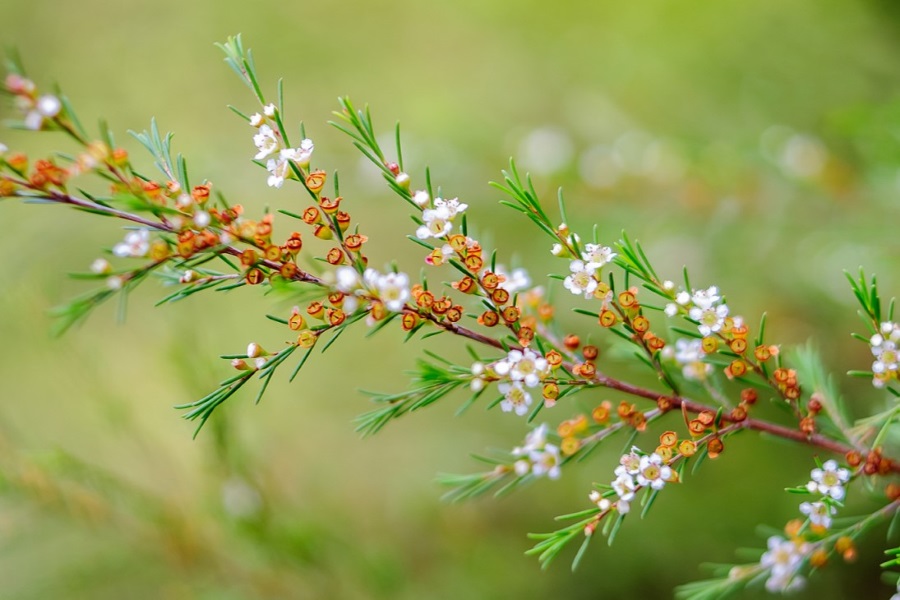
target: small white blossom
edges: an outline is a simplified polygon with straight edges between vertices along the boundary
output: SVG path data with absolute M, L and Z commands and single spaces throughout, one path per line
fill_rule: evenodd
M 599 285 L 594 276 L 594 270 L 587 267 L 583 261 L 579 260 L 571 260 L 570 267 L 571 274 L 564 279 L 564 287 L 574 294 L 583 294 L 585 298 L 590 298 Z
M 628 476 L 630 477 L 639 474 L 641 457 L 636 452 L 634 448 L 632 451 L 628 454 L 623 455 L 620 459 L 620 465 L 615 469 L 614 473 L 617 477 Z
M 360 278 L 358 273 L 355 268 L 347 265 L 342 265 L 337 268 L 335 272 L 335 286 L 337 290 L 345 294 L 349 294 L 358 288 L 360 284 Z
M 830 528 L 832 523 L 832 516 L 838 511 L 835 507 L 821 501 L 812 503 L 808 502 L 802 502 L 799 508 L 801 513 L 808 516 L 810 524 L 826 528 Z
M 806 581 L 796 573 L 810 550 L 810 545 L 805 542 L 785 540 L 779 536 L 771 536 L 767 542 L 768 550 L 760 557 L 760 565 L 765 568 L 770 569 L 770 576 L 766 583 L 766 589 L 771 592 L 786 592 L 801 588 Z
M 288 161 L 284 158 L 280 156 L 275 159 L 270 159 L 267 161 L 266 168 L 270 174 L 267 180 L 268 187 L 281 188 L 290 171 Z
M 107 274 L 111 272 L 112 268 L 110 264 L 106 259 L 102 258 L 97 258 L 91 263 L 90 268 L 90 272 L 97 274 Z
M 560 257 L 564 255 L 565 251 L 563 245 L 559 243 L 554 243 L 551 249 L 551 253 L 555 256 Z
M 900 329 L 900 325 L 892 322 L 882 322 L 878 332 L 870 338 L 871 351 L 875 359 L 872 366 L 873 378 L 873 385 L 882 389 L 890 379 L 900 376 Z
M 667 291 L 671 291 L 675 289 L 675 284 L 671 280 L 667 280 L 663 282 L 663 289 Z
M 106 278 L 106 284 L 108 288 L 114 291 L 120 290 L 124 285 L 124 279 L 120 276 L 114 275 Z
M 533 451 L 529 456 L 532 463 L 532 473 L 535 477 L 546 476 L 550 479 L 555 480 L 559 478 L 561 474 L 561 469 L 560 464 L 561 460 L 559 448 L 552 444 L 545 444 L 544 448 L 540 451 Z
M 811 480 L 807 485 L 807 489 L 811 492 L 816 493 L 816 492 L 829 496 L 835 500 L 839 501 L 843 500 L 845 493 L 843 484 L 849 481 L 850 475 L 850 471 L 845 468 L 839 468 L 836 460 L 830 460 L 825 462 L 821 468 L 816 468 L 811 471 Z
M 257 343 L 253 342 L 248 344 L 246 353 L 248 358 L 257 358 L 263 356 L 267 354 L 265 350 Z
M 501 409 L 505 412 L 510 412 L 514 411 L 517 415 L 522 416 L 526 414 L 532 402 L 531 396 L 525 389 L 520 382 L 504 383 L 498 385 L 499 392 L 504 395 L 504 400 L 500 403 Z
M 659 455 L 655 453 L 641 457 L 638 473 L 636 477 L 637 483 L 642 486 L 648 486 L 655 490 L 659 490 L 663 488 L 668 481 L 672 478 L 672 469 L 663 463 L 663 458 Z
M 446 209 L 449 219 L 452 219 L 459 214 L 461 214 L 468 208 L 468 204 L 461 203 L 455 198 L 445 200 L 441 198 L 435 198 L 434 203 L 435 208 L 442 208 Z
M 613 258 L 617 255 L 610 247 L 604 246 L 597 244 L 586 244 L 582 257 L 585 262 L 585 268 L 596 270 L 611 262 Z
M 515 462 L 514 465 L 514 469 L 517 476 L 523 476 L 529 473 L 532 467 L 531 463 L 527 460 L 522 459 Z
M 300 166 L 305 168 L 309 165 L 314 148 L 314 143 L 309 139 L 307 138 L 302 140 L 300 146 L 296 148 L 292 148 L 282 149 L 279 156 L 283 159 L 292 160 Z
M 691 300 L 694 305 L 704 310 L 712 307 L 721 299 L 718 293 L 718 289 L 716 286 L 712 286 L 705 290 L 695 290 L 691 297 Z
M 680 305 L 685 306 L 690 302 L 691 298 L 690 294 L 686 291 L 681 290 L 676 296 L 676 302 Z
M 678 308 L 677 304 L 673 303 L 668 303 L 665 307 L 664 311 L 666 315 L 670 317 L 674 317 L 678 312 Z
M 258 128 L 265 122 L 265 118 L 259 113 L 254 113 L 249 119 L 249 124 L 253 127 Z
M 399 172 L 395 177 L 395 183 L 403 188 L 408 189 L 410 184 L 411 179 L 409 175 L 404 172 Z
M 682 366 L 682 373 L 686 379 L 695 380 L 703 380 L 713 369 L 712 365 L 704 362 L 705 354 L 702 349 L 702 341 L 698 339 L 680 339 L 676 341 L 674 357 L 677 363 Z
M 210 224 L 211 220 L 210 213 L 202 210 L 199 210 L 194 213 L 193 217 L 193 221 L 197 228 L 202 229 L 206 228 Z
M 430 197 L 427 191 L 423 190 L 419 190 L 414 192 L 412 196 L 412 200 L 418 207 L 423 208 L 430 203 Z
M 1 141 L 0 144 L 0 157 L 1 157 L 8 151 L 8 147 L 4 144 Z
M 512 452 L 513 456 L 524 456 L 543 449 L 547 443 L 548 424 L 544 423 L 535 428 L 526 435 L 524 446 L 514 448 Z
M 726 304 L 702 308 L 696 305 L 690 309 L 689 316 L 693 319 L 698 322 L 698 329 L 702 336 L 708 336 L 715 332 L 719 332 L 724 325 L 725 319 L 728 315 L 729 310 Z
M 425 209 L 422 214 L 423 225 L 418 228 L 415 235 L 420 239 L 426 239 L 430 237 L 437 238 L 443 237 L 451 231 L 452 227 L 451 218 L 449 210 L 446 206 L 429 209 Z
M 382 301 L 387 309 L 394 312 L 401 312 L 410 296 L 409 277 L 404 273 L 389 273 L 379 277 L 376 284 L 379 297 Z
M 254 158 L 260 160 L 268 157 L 276 153 L 280 147 L 280 141 L 271 127 L 263 123 L 259 128 L 258 133 L 253 138 L 254 143 L 258 150 Z
M 275 116 L 276 110 L 276 106 L 272 103 L 264 105 L 263 110 L 265 115 L 270 118 Z
M 497 370 L 500 363 L 495 364 L 495 371 L 500 375 L 502 370 L 504 376 L 507 372 L 513 381 L 521 381 L 528 387 L 534 387 L 538 385 L 543 377 L 549 373 L 549 364 L 545 358 L 531 350 L 527 348 L 523 350 L 511 350 L 504 362 L 506 365 Z
M 126 234 L 124 241 L 117 244 L 113 247 L 113 254 L 118 257 L 142 257 L 146 256 L 149 250 L 149 231 L 145 229 L 133 231 Z
M 611 484 L 613 489 L 619 497 L 616 505 L 619 513 L 626 514 L 630 511 L 630 501 L 635 497 L 635 481 L 631 476 L 623 474 L 616 478 Z

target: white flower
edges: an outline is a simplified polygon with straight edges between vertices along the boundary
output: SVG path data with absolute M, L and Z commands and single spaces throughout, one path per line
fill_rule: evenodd
M 395 183 L 399 186 L 405 189 L 408 189 L 410 184 L 411 179 L 408 174 L 404 172 L 399 172 L 395 177 Z
M 671 317 L 675 316 L 678 312 L 678 308 L 677 304 L 673 303 L 668 303 L 665 307 L 664 311 L 667 316 Z
M 284 182 L 289 173 L 289 168 L 288 161 L 279 156 L 277 159 L 269 159 L 267 162 L 266 167 L 270 174 L 267 180 L 268 187 L 281 188 Z
M 274 131 L 270 126 L 263 124 L 259 129 L 257 134 L 253 138 L 254 143 L 257 147 L 258 151 L 254 158 L 258 160 L 269 157 L 280 149 L 280 142 Z
M 521 477 L 529 473 L 531 469 L 531 465 L 530 461 L 522 459 L 524 460 L 519 460 L 514 463 L 514 468 L 516 475 Z
M 336 281 L 335 286 L 337 290 L 345 294 L 349 294 L 359 287 L 360 281 L 359 275 L 355 268 L 347 265 L 343 265 L 338 267 L 335 272 L 335 277 Z
M 389 273 L 379 277 L 376 284 L 379 297 L 382 301 L 387 309 L 396 312 L 401 312 L 405 304 L 410 297 L 409 278 L 405 273 Z
M 663 289 L 667 291 L 671 291 L 675 289 L 675 284 L 671 280 L 667 280 L 663 282 Z
M 630 477 L 639 474 L 641 457 L 633 449 L 629 454 L 625 454 L 620 459 L 620 466 L 617 467 L 614 472 L 617 477 L 628 476 Z
M 815 503 L 803 502 L 799 508 L 800 512 L 808 516 L 811 524 L 826 528 L 830 528 L 832 523 L 832 516 L 838 511 L 835 507 L 820 501 Z
M 667 482 L 672 478 L 672 471 L 670 467 L 664 464 L 661 456 L 655 453 L 641 457 L 638 473 L 636 477 L 637 483 L 642 486 L 648 486 L 655 490 L 659 490 L 663 488 Z
M 676 341 L 674 358 L 682 367 L 682 373 L 686 379 L 695 380 L 703 380 L 712 370 L 712 365 L 708 364 L 703 361 L 705 354 L 702 349 L 702 341 L 698 339 L 680 339 Z
M 720 296 L 718 294 L 718 290 L 716 286 L 712 286 L 705 290 L 695 290 L 691 298 L 694 305 L 702 309 L 709 309 L 720 300 Z
M 210 224 L 211 220 L 210 213 L 200 210 L 194 213 L 193 217 L 193 221 L 197 228 L 202 229 L 206 228 Z
M 272 103 L 268 103 L 263 108 L 264 114 L 268 117 L 274 117 L 276 112 L 276 106 Z
M 265 350 L 256 342 L 252 342 L 248 344 L 246 353 L 248 358 L 257 358 L 263 356 L 267 354 Z
M 113 254 L 118 257 L 145 257 L 149 250 L 149 231 L 145 229 L 133 231 L 126 234 L 124 241 L 117 244 L 113 247 Z
M 584 268 L 596 270 L 611 262 L 613 258 L 617 255 L 610 247 L 602 246 L 598 244 L 586 244 L 582 257 L 586 264 Z
M 106 278 L 106 284 L 108 288 L 114 291 L 120 290 L 124 285 L 124 279 L 120 276 L 114 275 Z
M 1 143 L 0 144 L 0 157 L 1 157 L 8 151 L 8 147 L 5 144 Z
M 585 298 L 590 298 L 597 288 L 598 284 L 593 275 L 594 270 L 587 267 L 583 261 L 579 260 L 572 260 L 570 264 L 571 275 L 565 278 L 564 283 L 565 288 L 575 295 L 583 294 Z
M 797 574 L 797 570 L 801 566 L 806 555 L 810 550 L 810 545 L 805 542 L 785 540 L 779 536 L 771 536 L 767 542 L 768 550 L 760 557 L 760 565 L 765 568 L 770 569 L 770 576 L 766 583 L 767 590 L 771 592 L 783 592 L 797 589 L 804 584 L 804 579 Z
M 265 122 L 265 118 L 259 113 L 254 113 L 249 119 L 249 124 L 253 127 L 258 128 Z
M 102 258 L 97 258 L 91 263 L 90 268 L 90 272 L 97 274 L 107 274 L 111 272 L 112 268 L 110 264 L 106 259 Z
M 835 500 L 839 501 L 843 500 L 845 493 L 843 484 L 850 480 L 850 471 L 845 468 L 839 468 L 838 463 L 834 460 L 830 460 L 825 462 L 821 468 L 816 468 L 811 471 L 811 480 L 807 485 L 807 489 L 811 492 L 817 492 L 829 496 Z
M 500 405 L 502 410 L 506 412 L 514 411 L 517 415 L 522 416 L 526 414 L 532 401 L 530 394 L 523 388 L 521 382 L 513 382 L 509 383 L 500 383 L 498 386 L 499 391 L 505 396 Z
M 302 167 L 306 167 L 309 165 L 314 148 L 314 143 L 309 139 L 307 138 L 302 140 L 300 146 L 296 148 L 281 149 L 280 154 L 281 158 L 293 161 Z
M 880 324 L 879 332 L 871 337 L 870 342 L 871 351 L 875 359 L 872 366 L 872 371 L 875 376 L 872 383 L 877 387 L 883 387 L 889 379 L 898 375 L 900 368 L 900 351 L 898 347 L 900 343 L 900 326 L 892 322 L 884 322 Z
M 460 203 L 457 198 L 446 200 L 439 198 L 435 198 L 434 203 L 435 208 L 445 208 L 449 216 L 447 218 L 452 219 L 459 214 L 463 213 L 468 208 L 468 204 Z
M 61 110 L 62 106 L 61 101 L 56 96 L 50 95 L 44 95 L 39 97 L 36 104 L 36 111 L 42 116 L 46 118 L 51 118 L 57 116 Z
M 551 249 L 551 253 L 555 256 L 560 257 L 564 255 L 565 251 L 563 245 L 559 243 L 554 243 Z
M 538 385 L 543 377 L 549 373 L 549 365 L 546 359 L 542 356 L 529 349 L 525 348 L 524 350 L 513 350 L 509 353 L 505 362 L 508 367 L 509 377 L 514 381 L 522 381 L 528 387 L 534 387 Z M 506 367 L 501 367 L 501 370 L 507 371 Z
M 613 489 L 619 497 L 616 506 L 620 514 L 627 514 L 630 509 L 630 501 L 635 497 L 635 483 L 633 478 L 628 475 L 619 475 L 611 484 Z
M 418 190 L 412 194 L 412 200 L 418 207 L 423 208 L 430 203 L 430 197 L 427 191 L 423 190 Z
M 690 301 L 691 297 L 687 291 L 681 290 L 676 296 L 676 302 L 683 306 L 687 305 Z
M 559 450 L 557 446 L 550 444 L 546 444 L 542 450 L 533 452 L 528 456 L 532 462 L 532 474 L 537 477 L 545 475 L 549 478 L 555 480 L 559 478 L 561 474 L 560 462 L 561 460 Z
M 512 452 L 513 456 L 522 456 L 543 450 L 547 443 L 548 424 L 544 423 L 534 429 L 526 435 L 524 446 L 514 448 Z
M 715 332 L 718 332 L 724 325 L 725 319 L 728 315 L 729 310 L 726 304 L 719 304 L 721 305 L 702 308 L 696 305 L 690 309 L 689 316 L 693 319 L 698 322 L 698 329 L 702 336 L 708 336 Z
M 416 236 L 420 239 L 426 239 L 430 237 L 437 238 L 443 237 L 449 233 L 452 228 L 451 218 L 449 210 L 446 206 L 429 209 L 425 209 L 422 214 L 424 224 L 417 229 Z

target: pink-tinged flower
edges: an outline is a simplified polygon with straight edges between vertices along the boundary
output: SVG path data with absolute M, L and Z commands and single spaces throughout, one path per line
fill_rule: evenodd
M 659 490 L 663 488 L 668 481 L 672 479 L 672 469 L 663 463 L 663 458 L 659 455 L 655 453 L 641 457 L 639 468 L 636 478 L 637 483 L 642 486 L 648 486 L 655 490 Z
M 290 172 L 288 161 L 280 157 L 275 159 L 269 159 L 266 164 L 266 169 L 270 174 L 267 180 L 268 187 L 281 188 L 285 180 L 288 176 Z
M 268 157 L 279 151 L 281 144 L 279 139 L 274 131 L 269 125 L 263 124 L 259 129 L 257 134 L 253 138 L 254 143 L 258 150 L 257 154 L 254 157 L 257 161 Z
M 609 247 L 596 244 L 585 244 L 585 250 L 582 254 L 582 258 L 585 262 L 585 268 L 597 270 L 610 263 L 617 254 Z
M 314 148 L 313 140 L 307 139 L 302 140 L 300 146 L 296 148 L 281 149 L 280 154 L 281 158 L 293 161 L 301 167 L 305 168 L 309 165 Z

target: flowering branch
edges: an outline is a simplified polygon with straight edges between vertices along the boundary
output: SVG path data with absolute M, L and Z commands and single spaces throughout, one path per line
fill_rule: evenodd
M 85 132 L 66 97 L 40 93 L 18 63 L 11 63 L 4 86 L 22 112 L 22 128 L 63 131 L 82 148 L 78 156 L 31 160 L 0 145 L 0 196 L 60 205 L 121 220 L 129 226 L 124 238 L 107 252 L 117 265 L 100 256 L 80 278 L 102 282 L 101 287 L 57 310 L 62 330 L 87 316 L 93 308 L 118 294 L 121 298 L 153 274 L 174 290 L 159 302 L 167 303 L 212 290 L 223 292 L 246 286 L 278 293 L 296 302 L 289 314 L 266 315 L 281 331 L 280 349 L 270 352 L 254 340 L 241 352 L 224 355 L 234 372 L 203 398 L 176 406 L 201 428 L 221 406 L 256 378 L 258 403 L 280 367 L 292 363 L 290 381 L 297 377 L 314 349 L 328 350 L 349 327 L 368 327 L 368 336 L 398 325 L 408 338 L 450 334 L 470 344 L 471 363 L 461 364 L 430 351 L 417 364 L 410 389 L 398 393 L 368 393 L 377 407 L 357 419 L 357 431 L 371 435 L 398 418 L 462 390 L 471 393 L 459 412 L 478 402 L 523 417 L 529 428 L 522 445 L 483 459 L 491 470 L 469 475 L 441 475 L 449 500 L 461 500 L 488 492 L 505 493 L 538 478 L 556 479 L 616 434 L 629 437 L 611 483 L 596 485 L 588 496 L 593 507 L 560 517 L 575 522 L 556 531 L 532 536 L 538 541 L 532 550 L 546 566 L 572 540 L 584 538 L 573 564 L 580 562 L 597 532 L 612 542 L 637 499 L 645 515 L 667 485 L 686 482 L 687 468 L 721 456 L 730 437 L 752 430 L 838 455 L 813 469 L 808 485 L 788 491 L 817 496 L 799 507 L 806 520 L 788 523 L 784 537 L 772 536 L 758 563 L 716 581 L 681 587 L 683 597 L 704 598 L 750 585 L 765 574 L 767 589 L 781 591 L 803 585 L 802 569 L 822 567 L 829 554 L 852 555 L 852 539 L 896 513 L 900 487 L 885 480 L 900 472 L 889 441 L 900 413 L 900 325 L 893 320 L 893 301 L 883 310 L 875 279 L 849 277 L 868 334 L 855 336 L 869 346 L 875 359 L 870 371 L 853 371 L 889 394 L 892 406 L 883 412 L 852 423 L 840 396 L 811 348 L 786 358 L 779 345 L 767 341 L 765 314 L 754 331 L 731 307 L 717 286 L 694 288 L 685 269 L 682 286 L 660 278 L 641 245 L 623 233 L 619 241 L 605 246 L 595 225 L 587 242 L 570 226 L 562 191 L 556 200 L 561 223 L 550 218 L 528 175 L 521 176 L 513 160 L 495 187 L 505 195 L 501 203 L 527 218 L 566 267 L 549 277 L 582 302 L 573 312 L 586 320 L 582 332 L 609 331 L 609 345 L 624 347 L 657 378 L 661 390 L 635 385 L 608 373 L 599 345 L 583 344 L 579 335 L 562 327 L 543 287 L 534 285 L 524 268 L 509 270 L 468 231 L 468 205 L 434 187 L 428 168 L 419 186 L 405 170 L 399 126 L 394 130 L 394 149 L 382 148 L 368 107 L 360 110 L 344 97 L 332 123 L 379 170 L 389 189 L 410 208 L 413 227 L 405 236 L 424 252 L 422 263 L 451 282 L 432 287 L 424 276 L 416 281 L 394 265 L 382 270 L 369 262 L 364 224 L 355 222 L 340 192 L 338 176 L 312 164 L 316 146 L 301 127 L 298 145 L 291 144 L 280 81 L 275 104 L 266 100 L 251 55 L 238 36 L 220 45 L 226 61 L 252 92 L 259 106 L 253 114 L 230 108 L 253 129 L 254 163 L 266 171 L 265 183 L 276 190 L 293 184 L 310 203 L 301 214 L 279 209 L 278 216 L 304 230 L 275 235 L 275 213 L 251 219 L 240 204 L 230 205 L 208 180 L 191 187 L 186 160 L 171 150 L 171 134 L 162 135 L 153 120 L 149 131 L 131 134 L 150 154 L 163 179 L 140 174 L 104 124 L 97 139 Z M 881 508 L 832 533 L 831 517 L 841 508 L 848 487 L 856 482 L 881 501 Z M 606 399 L 581 412 L 571 399 L 599 387 L 628 397 L 615 407 Z M 71 178 L 95 176 L 110 187 L 106 196 L 69 192 Z M 671 422 L 651 452 L 639 449 L 649 424 Z M 753 415 L 761 396 L 786 412 L 781 421 Z M 551 425 L 537 422 L 563 401 L 576 414 Z

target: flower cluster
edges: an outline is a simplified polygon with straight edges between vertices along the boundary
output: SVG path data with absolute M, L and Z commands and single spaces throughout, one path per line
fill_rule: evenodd
M 33 81 L 12 72 L 6 77 L 5 84 L 8 91 L 15 95 L 15 102 L 17 107 L 24 115 L 24 127 L 33 130 L 41 130 L 47 121 L 59 115 L 62 109 L 62 103 L 57 96 L 50 94 L 38 95 L 36 87 Z
M 675 297 L 675 302 L 666 305 L 665 312 L 668 316 L 675 316 L 679 311 L 679 307 L 687 311 L 688 317 L 697 322 L 700 335 L 709 336 L 722 330 L 729 313 L 729 308 L 724 302 L 716 286 L 712 286 L 706 289 L 694 290 L 691 294 L 683 290 L 677 293 Z
M 313 142 L 309 139 L 303 139 L 297 148 L 286 147 L 276 123 L 272 121 L 276 116 L 278 111 L 274 104 L 266 104 L 263 109 L 263 114 L 256 113 L 250 117 L 249 124 L 257 128 L 257 132 L 253 137 L 253 141 L 257 149 L 254 159 L 258 161 L 266 160 L 266 169 L 270 174 L 266 183 L 271 187 L 280 188 L 286 179 L 292 175 L 291 163 L 302 169 L 308 168 L 314 148 Z
M 520 350 L 513 350 L 509 352 L 506 358 L 496 362 L 493 366 L 493 371 L 500 377 L 509 380 L 499 383 L 498 388 L 504 397 L 500 408 L 505 412 L 513 411 L 518 415 L 524 415 L 533 401 L 527 389 L 537 387 L 550 372 L 550 366 L 546 358 L 528 348 Z
M 351 313 L 355 311 L 357 304 L 357 297 L 369 295 L 377 298 L 390 312 L 401 312 L 411 296 L 409 276 L 403 272 L 382 274 L 372 268 L 366 268 L 361 277 L 355 267 L 344 265 L 337 268 L 335 272 L 335 287 L 337 291 L 347 295 L 343 299 L 344 312 Z
M 547 424 L 542 424 L 527 435 L 523 446 L 514 448 L 512 452 L 513 456 L 520 457 L 514 464 L 514 469 L 517 475 L 522 476 L 530 473 L 536 477 L 545 476 L 551 479 L 558 479 L 561 474 L 560 464 L 561 460 L 559 446 L 548 443 L 547 438 L 548 428 Z
M 430 238 L 442 239 L 449 235 L 452 229 L 452 223 L 455 217 L 465 212 L 468 207 L 466 203 L 460 203 L 457 198 L 447 199 L 437 197 L 432 200 L 427 191 L 420 190 L 413 193 L 413 202 L 422 209 L 422 225 L 417 228 L 416 237 L 423 240 Z
M 598 289 L 599 283 L 598 270 L 612 261 L 616 254 L 610 247 L 597 244 L 586 244 L 584 250 L 581 254 L 581 259 L 573 259 L 569 264 L 570 275 L 565 278 L 564 285 L 572 294 L 582 295 L 586 298 L 591 298 Z
M 893 379 L 900 379 L 900 351 L 897 346 L 900 342 L 900 324 L 892 322 L 881 322 L 879 332 L 872 336 L 869 343 L 875 359 L 872 366 L 873 378 L 873 385 L 878 388 L 882 388 Z
M 614 472 L 617 478 L 610 483 L 618 498 L 614 505 L 619 514 L 627 514 L 630 510 L 630 504 L 639 489 L 648 487 L 654 490 L 661 490 L 669 482 L 678 481 L 678 476 L 659 454 L 653 453 L 648 455 L 642 454 L 637 447 L 632 447 L 631 451 L 620 458 L 620 463 Z M 598 492 L 592 492 L 589 497 L 602 510 L 608 510 L 612 505 L 608 499 L 600 496 Z
M 711 373 L 713 369 L 712 365 L 703 361 L 706 354 L 703 349 L 702 339 L 677 339 L 674 350 L 669 346 L 664 348 L 664 352 L 669 349 L 669 353 L 682 368 L 682 374 L 686 379 L 703 381 Z
M 787 540 L 779 536 L 770 536 L 767 542 L 768 550 L 761 556 L 760 565 L 769 570 L 770 574 L 765 584 L 766 589 L 771 593 L 793 591 L 801 589 L 805 584 L 805 578 L 797 573 L 811 551 L 811 545 L 799 539 Z

